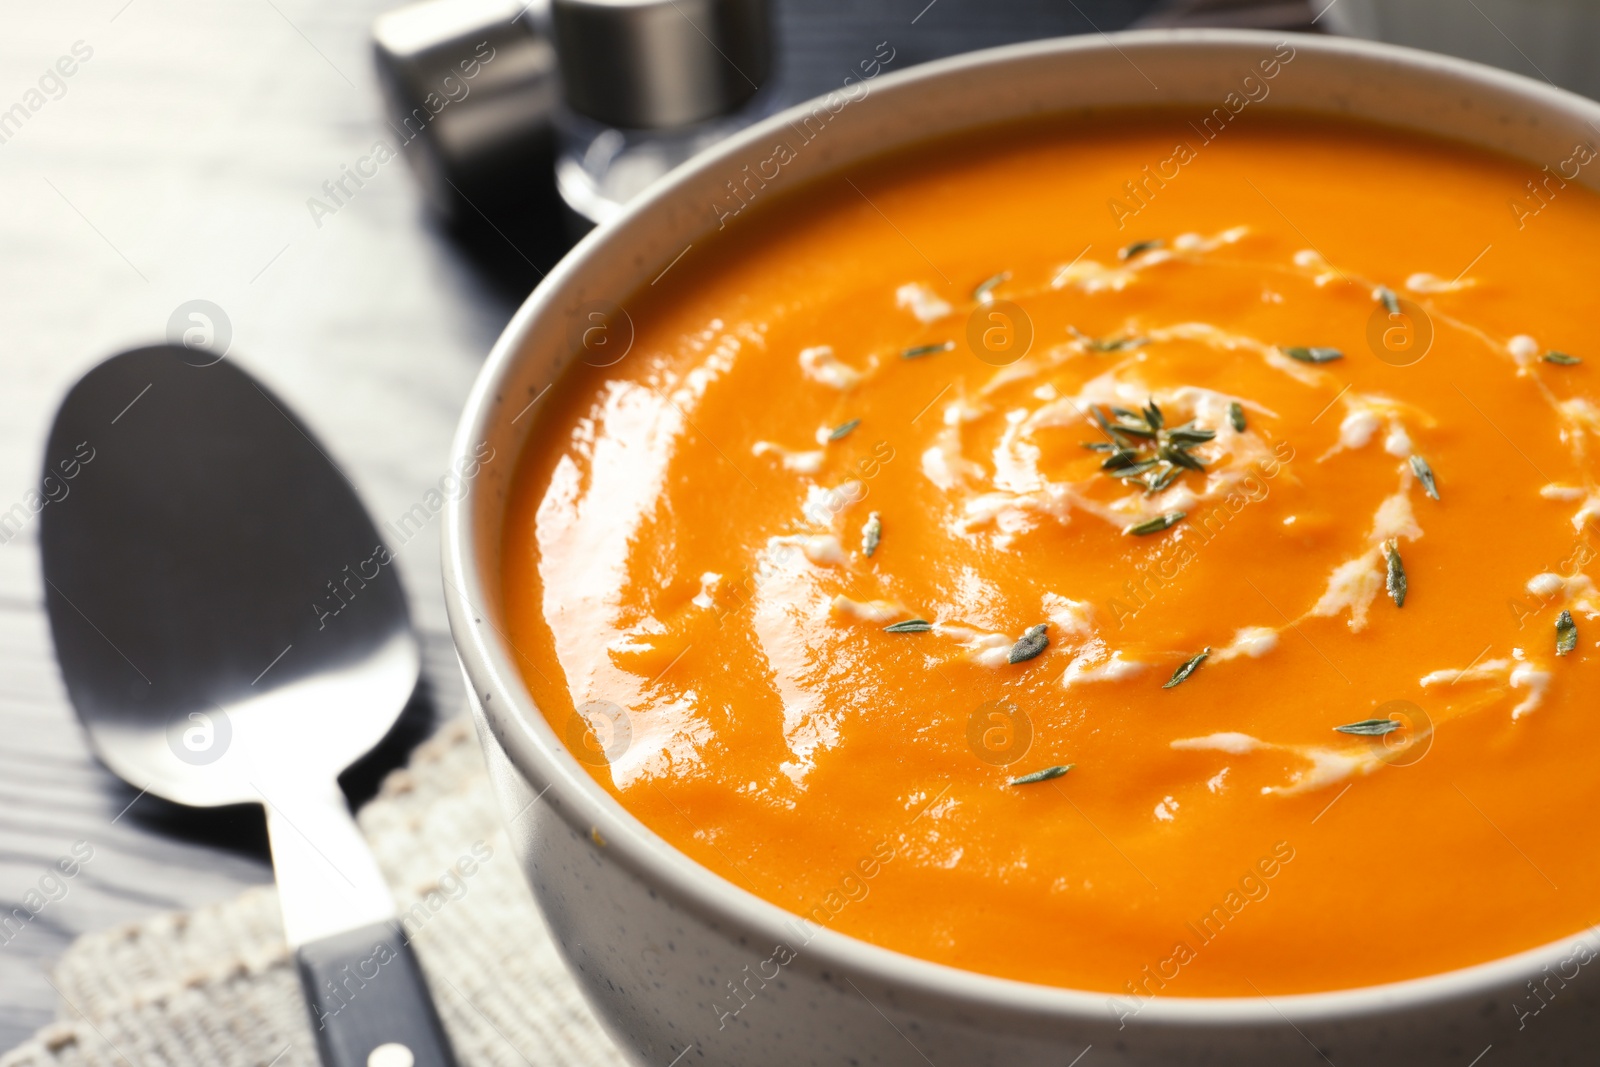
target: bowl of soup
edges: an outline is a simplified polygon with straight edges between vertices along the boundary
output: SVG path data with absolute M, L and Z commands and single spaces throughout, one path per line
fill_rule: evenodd
M 1081 37 L 1003 48 L 894 72 L 891 41 L 868 48 L 838 90 L 739 135 L 684 167 L 578 246 L 529 297 L 492 351 L 454 445 L 476 473 L 448 515 L 444 572 L 451 622 L 492 773 L 534 897 L 596 1013 L 636 1063 L 777 1064 L 1566 1063 L 1593 1044 L 1600 902 L 1599 722 L 1600 616 L 1591 521 L 1600 513 L 1600 330 L 1586 266 L 1600 247 L 1600 104 L 1456 59 L 1363 42 L 1224 30 Z

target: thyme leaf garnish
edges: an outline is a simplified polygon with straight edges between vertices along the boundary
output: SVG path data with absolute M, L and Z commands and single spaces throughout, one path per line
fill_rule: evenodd
M 1008 663 L 1013 664 L 1021 663 L 1035 658 L 1045 650 L 1049 643 L 1046 631 L 1049 624 L 1038 624 L 1025 631 L 1021 637 L 1008 652 Z
M 1291 346 L 1283 349 L 1284 354 L 1300 362 L 1315 364 L 1327 363 L 1341 359 L 1343 354 L 1339 349 L 1328 347 Z
M 864 555 L 870 558 L 878 547 L 881 540 L 882 528 L 880 513 L 876 511 L 871 511 L 863 527 L 862 534 L 862 546 Z
M 925 620 L 918 618 L 895 623 L 884 627 L 884 631 L 888 633 L 922 633 L 931 631 L 933 628 L 932 624 Z
M 1082 442 L 1082 447 L 1091 451 L 1109 452 L 1115 450 L 1116 446 L 1109 442 Z
M 1232 401 L 1229 406 L 1229 418 L 1231 426 L 1236 432 L 1243 433 L 1247 428 L 1247 423 L 1242 405 L 1236 401 Z
M 1215 439 L 1215 430 L 1196 426 L 1192 421 L 1181 426 L 1168 428 L 1164 414 L 1152 397 L 1141 411 L 1115 406 L 1108 408 L 1117 421 L 1110 420 L 1098 405 L 1090 408 L 1095 420 L 1112 442 L 1109 447 L 1093 446 L 1095 450 L 1111 453 L 1101 464 L 1102 470 L 1118 478 L 1136 480 L 1149 494 L 1165 488 L 1184 470 L 1205 472 L 1205 464 L 1188 450 Z M 1148 480 L 1140 480 L 1135 476 L 1154 472 Z
M 1092 351 L 1099 353 L 1116 353 L 1148 343 L 1148 338 L 1137 336 L 1126 336 L 1114 338 L 1093 338 L 1072 325 L 1067 328 L 1075 339 Z
M 1410 466 L 1428 496 L 1436 501 L 1441 500 L 1437 487 L 1435 476 L 1429 464 L 1420 454 L 1413 453 L 1410 458 Z
M 1386 561 L 1385 589 L 1397 607 L 1403 607 L 1407 593 L 1407 578 L 1399 551 L 1397 539 L 1392 538 L 1383 542 L 1383 550 Z
M 829 442 L 835 442 L 841 440 L 847 436 L 860 425 L 861 420 L 858 417 L 847 421 L 834 428 L 829 434 L 827 438 Z
M 1166 470 L 1146 482 L 1146 489 L 1148 495 L 1166 489 L 1181 473 L 1181 469 L 1175 466 L 1169 466 Z
M 1168 682 L 1163 684 L 1163 688 L 1173 688 L 1187 679 L 1209 656 L 1211 650 L 1208 645 L 1200 652 L 1180 666 L 1173 674 Z
M 1204 472 L 1204 466 L 1199 460 L 1180 448 L 1173 446 L 1160 448 L 1159 457 L 1176 466 L 1195 471 Z
M 1115 443 L 1120 447 L 1126 447 L 1126 438 L 1119 436 L 1117 431 L 1100 410 L 1097 406 L 1091 405 L 1090 410 L 1103 432 Z
M 1118 252 L 1119 259 L 1128 260 L 1145 252 L 1163 247 L 1164 241 L 1160 239 L 1153 239 L 1136 242 L 1125 247 Z
M 1168 529 L 1186 517 L 1186 512 L 1180 511 L 1173 511 L 1151 519 L 1125 527 L 1122 532 L 1126 535 L 1142 536 L 1160 532 Z
M 952 340 L 938 343 L 928 344 L 908 348 L 902 351 L 901 355 L 903 359 L 916 359 L 942 352 L 951 350 L 956 346 Z
M 1112 452 L 1101 464 L 1101 470 L 1116 471 L 1129 467 L 1138 462 L 1139 458 L 1136 453 L 1125 448 L 1121 448 Z
M 1385 309 L 1391 314 L 1401 314 L 1401 309 L 1397 295 L 1391 289 L 1380 285 L 1374 291 L 1373 296 L 1381 302 Z
M 979 303 L 987 303 L 992 299 L 991 293 L 997 286 L 1010 279 L 1011 274 L 1008 270 L 994 275 L 980 283 L 974 290 L 972 295 L 973 299 Z
M 1397 720 L 1384 718 L 1385 719 L 1369 719 L 1333 727 L 1335 731 L 1347 734 L 1361 736 L 1382 736 L 1401 728 L 1403 724 Z
M 1556 649 L 1558 656 L 1563 656 L 1571 652 L 1576 648 L 1577 638 L 1577 627 L 1568 610 L 1563 610 L 1559 615 L 1556 625 L 1557 640 Z
M 1148 471 L 1159 465 L 1160 459 L 1145 459 L 1123 469 L 1111 472 L 1113 477 L 1124 479 L 1136 479 Z
M 1064 776 L 1074 768 L 1076 764 L 1068 764 L 1049 767 L 1041 770 L 1010 779 L 1009 784 L 1013 786 L 1041 782 Z
M 1582 362 L 1581 358 L 1555 350 L 1549 350 L 1542 357 L 1543 361 L 1560 365 L 1576 365 Z

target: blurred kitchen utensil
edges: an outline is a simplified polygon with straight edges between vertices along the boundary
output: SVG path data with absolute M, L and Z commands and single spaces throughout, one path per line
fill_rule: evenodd
M 391 133 L 416 174 L 431 208 L 452 223 L 483 209 L 498 217 L 504 202 L 529 197 L 548 177 L 556 149 L 552 117 L 559 95 L 554 48 L 535 26 L 535 5 L 521 5 L 503 0 L 423 0 L 381 15 L 373 23 L 374 54 Z
M 681 163 L 766 114 L 756 97 L 771 72 L 773 49 L 767 0 L 550 0 L 549 21 L 561 75 L 564 104 L 556 113 L 561 146 L 556 165 L 556 184 L 566 205 L 578 215 L 578 228 L 608 220 L 641 191 Z
M 771 53 L 766 0 L 636 0 L 625 4 L 602 0 L 551 0 L 550 16 L 567 101 L 573 109 L 607 125 L 639 129 L 667 129 L 691 125 L 731 112 L 751 97 L 768 75 Z
M 337 775 L 387 734 L 416 685 L 421 657 L 393 561 L 349 483 L 304 426 L 248 374 L 205 349 L 159 346 L 122 353 L 95 367 L 72 387 L 48 437 L 46 474 L 68 477 L 71 490 L 43 511 L 40 538 L 49 618 L 64 681 L 97 756 L 134 787 L 181 804 L 208 806 L 250 802 L 264 804 L 288 943 L 294 949 L 323 1060 L 330 1067 L 452 1067 L 455 1061 L 415 958 L 396 920 L 393 899 L 338 786 Z

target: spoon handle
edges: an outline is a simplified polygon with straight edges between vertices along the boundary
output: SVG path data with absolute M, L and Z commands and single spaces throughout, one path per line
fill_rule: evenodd
M 324 1067 L 455 1067 L 456 1063 L 409 939 L 395 918 L 395 904 L 385 880 L 334 779 L 318 783 L 298 775 L 274 776 L 270 767 L 251 779 L 267 806 L 267 823 L 288 943 L 296 947 L 298 967 Z
M 324 1067 L 456 1067 L 456 1062 L 414 953 L 397 922 L 377 923 L 303 944 L 297 951 L 298 967 Z

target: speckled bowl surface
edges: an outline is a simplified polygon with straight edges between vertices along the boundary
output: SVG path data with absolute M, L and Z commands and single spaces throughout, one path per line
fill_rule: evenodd
M 1295 996 L 1202 999 L 1160 995 L 1134 1004 L 1100 993 L 1039 986 L 969 973 L 902 955 L 802 921 L 695 864 L 648 829 L 594 782 L 533 705 L 500 622 L 499 562 L 502 515 L 517 456 L 541 409 L 535 400 L 574 355 L 592 311 L 622 308 L 692 244 L 713 239 L 729 180 L 763 159 L 820 105 L 831 115 L 822 134 L 804 145 L 771 184 L 789 190 L 855 162 L 923 140 L 1038 114 L 1161 104 L 1210 113 L 1286 38 L 1280 35 L 1229 31 L 1152 31 L 1051 40 L 975 53 L 876 78 L 753 127 L 692 161 L 582 242 L 530 296 L 497 342 L 474 389 L 454 443 L 455 460 L 494 454 L 446 516 L 443 576 L 452 629 L 510 831 L 543 914 L 598 1016 L 637 1063 L 654 1065 L 993 1064 L 1007 1067 L 1187 1064 L 1471 1065 L 1593 1063 L 1600 1030 L 1594 969 L 1600 938 L 1594 931 L 1472 968 L 1386 986 Z M 1362 41 L 1290 35 L 1294 59 L 1253 107 L 1350 116 L 1458 139 L 1527 160 L 1533 171 L 1600 135 L 1600 105 L 1526 79 L 1458 60 Z M 1424 189 L 1408 210 L 1428 210 Z

